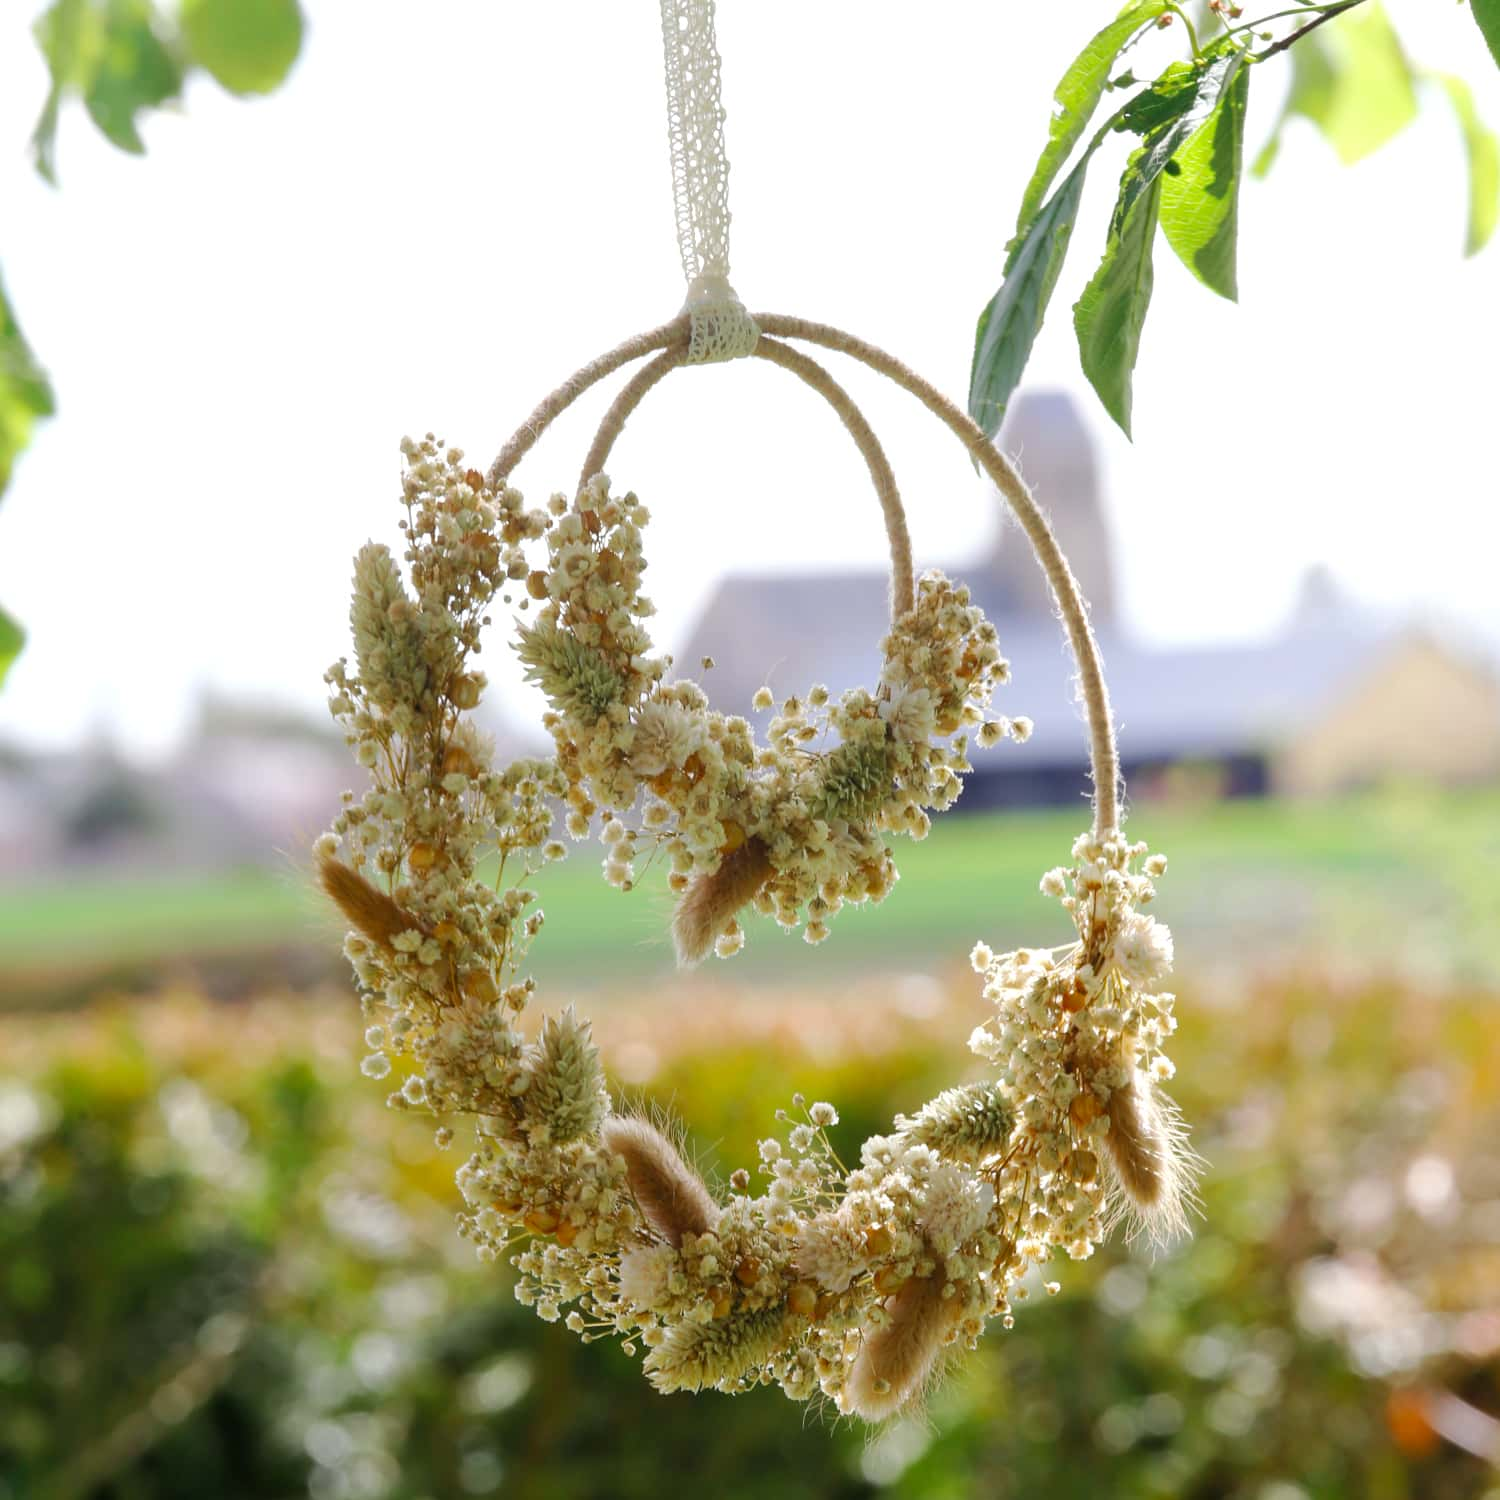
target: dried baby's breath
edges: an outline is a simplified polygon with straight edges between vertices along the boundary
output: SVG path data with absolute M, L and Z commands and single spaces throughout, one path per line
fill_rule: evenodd
M 926 836 L 930 811 L 952 805 L 969 770 L 965 726 L 984 723 L 991 694 L 1008 673 L 994 630 L 963 588 L 932 572 L 920 579 L 913 608 L 896 620 L 883 643 L 884 665 L 874 690 L 852 689 L 833 702 L 821 688 L 784 701 L 759 745 L 746 719 L 712 710 L 696 682 L 668 679 L 668 659 L 655 655 L 644 623 L 653 611 L 641 592 L 646 511 L 633 494 L 617 496 L 600 474 L 570 504 L 556 500 L 547 519 L 548 567 L 529 574 L 528 591 L 542 602 L 535 619 L 521 627 L 519 653 L 553 709 L 547 720 L 568 786 L 569 832 L 583 838 L 600 808 L 608 813 L 606 879 L 628 889 L 643 851 L 668 858 L 681 898 L 673 932 L 683 962 L 733 954 L 744 944 L 737 916 L 749 904 L 818 942 L 845 904 L 882 900 L 897 878 L 885 835 Z M 770 693 L 762 690 L 752 707 L 771 707 Z

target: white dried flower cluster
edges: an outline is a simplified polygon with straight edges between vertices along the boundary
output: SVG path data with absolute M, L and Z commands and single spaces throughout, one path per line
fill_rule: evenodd
M 1156 1239 L 1169 1239 L 1184 1228 L 1195 1160 L 1185 1146 L 1178 1113 L 1158 1087 L 1174 1074 L 1163 1047 L 1175 1028 L 1174 997 L 1160 987 L 1170 971 L 1174 951 L 1168 929 L 1140 909 L 1151 902 L 1167 861 L 1117 837 L 1103 842 L 1086 833 L 1074 845 L 1075 866 L 1046 873 L 1041 890 L 1058 898 L 1075 923 L 1079 941 L 1062 949 L 1023 950 L 997 957 L 981 946 L 972 957 L 997 1016 L 975 1030 L 969 1046 L 998 1069 L 998 1086 L 1014 1111 L 1017 1123 L 1000 1188 L 1001 1200 L 1020 1229 L 1017 1252 L 1034 1258 L 1057 1246 L 1076 1259 L 1090 1255 L 1116 1212 L 1127 1214 Z
M 654 611 L 641 591 L 646 510 L 633 495 L 612 496 L 602 474 L 589 483 L 570 507 L 554 500 L 547 569 L 529 574 L 528 592 L 543 602 L 535 622 L 521 629 L 519 653 L 554 710 L 547 719 L 568 784 L 569 832 L 581 839 L 602 809 L 606 879 L 628 890 L 642 842 L 670 856 L 672 889 L 682 897 L 674 932 L 684 960 L 734 953 L 744 942 L 736 914 L 747 904 L 818 943 L 844 903 L 883 899 L 897 876 L 882 832 L 926 836 L 930 811 L 951 805 L 968 770 L 966 729 L 982 729 L 989 743 L 1006 733 L 1024 734 L 1025 720 L 985 721 L 991 693 L 1009 674 L 993 629 L 964 590 L 934 572 L 922 578 L 914 608 L 898 620 L 884 642 L 884 666 L 875 691 L 850 690 L 833 702 L 825 688 L 785 700 L 769 724 L 768 744 L 758 745 L 748 720 L 711 710 L 699 685 L 689 680 L 666 682 L 669 659 L 654 655 L 643 623 Z M 620 821 L 641 804 L 638 827 Z
M 431 436 L 403 445 L 406 550 L 411 592 L 389 551 L 371 542 L 356 557 L 351 617 L 357 668 L 342 659 L 329 670 L 330 707 L 372 784 L 361 798 L 351 794 L 317 849 L 320 879 L 355 928 L 345 943 L 372 1020 L 367 1074 L 385 1077 L 398 1057 L 423 1080 L 392 1103 L 477 1113 L 508 1137 L 545 1134 L 554 1123 L 521 1103 L 530 1086 L 560 1066 L 576 1066 L 575 1051 L 552 1034 L 528 1054 L 512 1019 L 526 1005 L 531 983 L 512 977 L 543 920 L 522 881 L 541 863 L 563 778 L 550 760 L 523 760 L 497 770 L 490 743 L 464 715 L 478 703 L 486 682 L 469 664 L 491 601 L 526 570 L 522 544 L 545 530 L 545 516 L 525 510 L 518 491 L 499 492 Z M 481 861 L 498 859 L 511 884 L 478 877 Z
M 472 1115 L 476 1147 L 456 1176 L 466 1205 L 459 1225 L 486 1260 L 508 1255 L 519 1271 L 517 1298 L 588 1339 L 619 1334 L 657 1389 L 742 1391 L 763 1383 L 878 1421 L 917 1397 L 947 1346 L 972 1346 L 992 1316 L 1008 1321 L 1020 1277 L 1057 1247 L 1085 1255 L 1104 1231 L 1098 1152 L 1109 1155 L 1126 1198 L 1170 1220 L 1185 1184 L 1170 1108 L 1157 1094 L 1172 999 L 1156 988 L 1171 959 L 1170 938 L 1141 911 L 1163 866 L 1137 846 L 1079 840 L 1074 868 L 1044 878 L 1078 923 L 1079 943 L 1064 952 L 973 953 L 998 1017 L 973 1039 L 998 1076 L 946 1092 L 865 1145 L 852 1170 L 840 1162 L 828 1133 L 839 1121 L 832 1104 L 795 1099 L 783 1133 L 760 1144 L 761 1191 L 743 1168 L 717 1196 L 657 1126 L 613 1111 L 589 1025 L 569 1011 L 522 1029 L 534 986 L 522 967 L 543 919 L 525 880 L 560 850 L 551 826 L 561 804 L 577 837 L 598 813 L 617 882 L 627 885 L 637 842 L 650 835 L 670 848 L 680 885 L 717 880 L 757 903 L 790 924 L 806 906 L 811 936 L 843 901 L 879 895 L 892 878 L 881 832 L 925 832 L 925 809 L 951 802 L 964 768 L 963 741 L 936 743 L 975 721 L 1004 669 L 992 632 L 962 590 L 933 577 L 889 638 L 879 690 L 785 704 L 758 748 L 745 721 L 711 713 L 693 683 L 670 684 L 642 629 L 640 505 L 594 482 L 576 505 L 531 512 L 432 438 L 406 446 L 407 575 L 374 543 L 357 556 L 352 616 L 357 662 L 331 668 L 332 709 L 372 784 L 362 798 L 351 795 L 317 849 L 319 880 L 352 926 L 346 942 L 367 1017 L 365 1073 L 400 1080 L 388 1103 L 438 1115 L 440 1144 L 454 1137 L 443 1116 Z M 487 607 L 510 588 L 544 604 L 519 649 L 549 697 L 557 757 L 494 768 L 490 747 L 465 716 L 485 686 L 471 662 Z M 522 545 L 547 535 L 550 568 L 529 570 Z M 620 820 L 645 794 L 639 831 Z M 831 750 L 809 748 L 827 731 L 839 736 Z

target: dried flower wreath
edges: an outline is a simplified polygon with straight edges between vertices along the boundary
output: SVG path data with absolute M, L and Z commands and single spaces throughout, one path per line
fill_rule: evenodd
M 1191 1169 L 1177 1115 L 1158 1087 L 1173 1071 L 1161 1048 L 1173 1030 L 1169 933 L 1144 911 L 1166 862 L 1119 834 L 1117 760 L 1099 660 L 1081 597 L 1046 522 L 1011 465 L 953 405 L 890 356 L 823 325 L 762 315 L 754 354 L 795 372 L 829 400 L 862 449 L 881 499 L 893 558 L 893 618 L 877 688 L 786 701 L 759 745 L 746 720 L 711 711 L 696 683 L 671 681 L 644 628 L 642 504 L 612 493 L 602 467 L 624 422 L 656 380 L 688 359 L 692 322 L 686 315 L 589 365 L 546 400 L 484 475 L 432 437 L 405 444 L 405 578 L 390 551 L 372 542 L 357 554 L 351 615 L 356 660 L 330 669 L 331 706 L 373 785 L 346 805 L 316 849 L 320 881 L 353 927 L 346 941 L 369 1024 L 367 1075 L 404 1074 L 391 1105 L 476 1120 L 475 1149 L 459 1172 L 462 1230 L 487 1260 L 509 1255 L 520 1273 L 517 1297 L 586 1338 L 621 1334 L 658 1390 L 741 1390 L 772 1381 L 797 1400 L 823 1395 L 865 1420 L 882 1420 L 918 1395 L 946 1345 L 973 1346 L 991 1317 L 1008 1326 L 1029 1274 L 1057 1250 L 1087 1257 L 1118 1210 L 1161 1236 L 1180 1228 Z M 928 813 L 957 797 L 969 726 L 987 743 L 1028 734 L 1027 720 L 985 719 L 991 691 L 1008 676 L 994 630 L 960 588 L 934 573 L 914 585 L 901 503 L 884 456 L 859 411 L 821 366 L 768 334 L 791 336 L 849 353 L 907 387 L 955 431 L 1012 505 L 1052 582 L 1078 661 L 1095 762 L 1095 825 L 1041 884 L 1069 912 L 1077 939 L 1058 948 L 971 954 L 994 1011 L 969 1044 L 994 1070 L 982 1081 L 947 1090 L 843 1164 L 829 1140 L 835 1107 L 796 1099 L 784 1133 L 761 1142 L 759 1191 L 741 1168 L 717 1197 L 661 1128 L 613 1109 L 588 1024 L 566 1009 L 525 1038 L 520 1020 L 535 991 L 523 965 L 543 920 L 526 880 L 566 848 L 553 834 L 559 812 L 574 840 L 600 826 L 607 879 L 626 890 L 643 841 L 671 855 L 679 954 L 730 956 L 744 941 L 737 915 L 750 903 L 819 942 L 843 902 L 881 899 L 896 878 L 882 832 L 925 833 Z M 516 650 L 547 698 L 555 755 L 500 767 L 469 716 L 487 684 L 470 660 L 496 598 L 527 612 Z M 529 510 L 507 477 L 546 426 L 583 391 L 630 359 L 656 351 L 608 412 L 574 497 Z M 526 546 L 546 540 L 546 567 L 533 567 Z
M 404 444 L 405 565 L 375 542 L 356 556 L 351 617 L 356 658 L 330 669 L 331 708 L 371 781 L 316 845 L 319 881 L 353 928 L 345 941 L 368 1020 L 366 1074 L 403 1076 L 389 1103 L 437 1115 L 439 1144 L 453 1142 L 452 1116 L 474 1118 L 474 1150 L 460 1170 L 461 1228 L 487 1260 L 510 1255 L 521 1300 L 589 1340 L 618 1333 L 660 1391 L 742 1391 L 765 1382 L 876 1422 L 917 1397 L 946 1346 L 973 1346 L 991 1317 L 1005 1323 L 1054 1249 L 1086 1258 L 1120 1211 L 1161 1237 L 1181 1227 L 1192 1167 L 1176 1112 L 1158 1087 L 1173 1071 L 1161 1048 L 1173 1030 L 1169 933 L 1144 912 L 1166 863 L 1120 833 L 1118 760 L 1099 654 L 1076 583 L 1045 519 L 1015 470 L 970 419 L 891 355 L 824 324 L 747 313 L 728 283 L 727 198 L 712 0 L 661 0 L 679 238 L 689 289 L 685 313 L 585 366 L 542 403 L 483 474 L 432 437 Z M 1094 826 L 1041 884 L 1069 913 L 1076 940 L 1056 948 L 970 955 L 995 1012 L 969 1040 L 990 1075 L 944 1092 L 843 1164 L 830 1141 L 834 1105 L 795 1098 L 783 1132 L 760 1143 L 760 1190 L 742 1167 L 716 1195 L 656 1124 L 614 1111 L 588 1024 L 569 1009 L 522 1033 L 534 986 L 524 962 L 544 919 L 527 880 L 566 851 L 555 822 L 577 841 L 599 828 L 608 881 L 628 891 L 642 844 L 670 858 L 676 946 L 683 962 L 737 952 L 747 905 L 819 942 L 844 903 L 881 900 L 896 877 L 884 834 L 920 836 L 960 791 L 970 729 L 984 745 L 1030 734 L 1028 719 L 986 718 L 993 689 L 1009 676 L 995 632 L 963 590 L 936 573 L 915 581 L 902 501 L 883 451 L 861 412 L 823 367 L 784 339 L 835 349 L 896 382 L 948 426 L 1009 503 L 1049 580 L 1078 666 L 1094 776 Z M 891 556 L 891 621 L 878 684 L 831 699 L 821 687 L 783 702 L 761 744 L 745 718 L 720 714 L 651 647 L 642 592 L 644 507 L 605 478 L 613 443 L 645 395 L 677 366 L 752 355 L 790 371 L 829 402 L 865 458 L 881 508 Z M 547 699 L 554 754 L 501 767 L 470 717 L 487 685 L 472 661 L 495 600 L 523 612 L 515 649 Z M 649 354 L 606 413 L 574 494 L 530 510 L 508 477 L 551 422 L 589 387 Z M 526 552 L 545 539 L 545 568 Z

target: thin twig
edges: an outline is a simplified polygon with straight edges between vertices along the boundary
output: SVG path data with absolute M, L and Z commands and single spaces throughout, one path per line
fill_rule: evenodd
M 1363 3 L 1365 0 L 1342 0 L 1342 2 L 1331 7 L 1313 21 L 1293 32 L 1270 47 L 1265 52 L 1254 55 L 1253 60 L 1260 63 L 1289 48 L 1300 39 L 1337 16 Z

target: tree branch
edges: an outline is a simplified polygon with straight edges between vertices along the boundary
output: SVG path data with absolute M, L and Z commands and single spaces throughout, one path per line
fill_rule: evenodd
M 1341 14 L 1364 2 L 1364 0 L 1341 0 L 1341 2 L 1331 7 L 1315 19 L 1282 39 L 1254 58 L 1255 62 L 1261 62 L 1289 48 L 1304 36 Z

